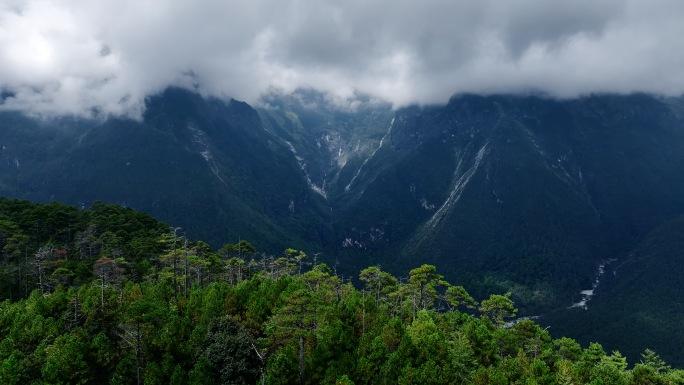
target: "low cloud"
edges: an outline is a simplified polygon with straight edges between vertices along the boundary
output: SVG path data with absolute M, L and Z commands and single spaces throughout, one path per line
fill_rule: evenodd
M 468 0 L 456 2 L 449 0 L 346 0 L 253 0 L 249 1 L 133 0 L 4 0 L 0 6 L 0 71 L 1 109 L 20 110 L 39 115 L 141 116 L 145 98 L 173 85 L 195 89 L 206 95 L 232 97 L 254 103 L 268 91 L 290 92 L 300 87 L 315 88 L 347 100 L 361 93 L 387 100 L 395 105 L 443 103 L 456 92 L 511 93 L 539 92 L 562 98 L 597 92 L 631 93 L 636 91 L 673 95 L 684 93 L 684 25 L 681 21 L 684 3 L 677 0 L 577 0 L 565 3 L 536 0 Z

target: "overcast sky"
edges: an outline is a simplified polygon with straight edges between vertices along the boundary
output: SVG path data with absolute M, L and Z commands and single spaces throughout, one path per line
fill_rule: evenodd
M 444 103 L 454 93 L 544 92 L 557 97 L 570 97 L 593 92 L 647 92 L 677 95 L 684 93 L 684 0 L 226 0 L 0 0 L 0 85 L 5 99 L 2 108 L 21 109 L 42 114 L 88 114 L 94 111 L 107 114 L 139 116 L 146 97 L 172 85 L 197 87 L 203 94 L 234 98 L 253 103 L 269 88 L 289 92 L 298 87 L 311 87 L 330 92 L 341 100 L 351 99 L 356 91 L 392 102 L 397 107 L 413 103 Z

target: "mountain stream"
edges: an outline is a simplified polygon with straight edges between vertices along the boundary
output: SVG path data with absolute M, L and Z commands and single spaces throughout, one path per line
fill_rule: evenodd
M 572 304 L 569 308 L 581 308 L 586 310 L 589 306 L 587 304 L 595 294 L 595 290 L 598 286 L 603 275 L 604 275 L 606 266 L 611 263 L 615 261 L 615 259 L 610 259 L 600 264 L 594 280 L 591 289 L 582 290 L 580 293 L 581 297 L 580 301 Z

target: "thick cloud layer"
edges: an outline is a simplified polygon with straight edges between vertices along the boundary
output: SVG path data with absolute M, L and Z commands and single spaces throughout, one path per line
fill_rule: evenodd
M 330 93 L 342 101 L 353 99 L 355 93 L 364 93 L 393 102 L 395 106 L 444 102 L 455 93 L 541 92 L 560 97 L 570 97 L 593 92 L 627 93 L 637 91 L 675 95 L 684 92 L 684 3 L 679 0 L 584 0 L 562 1 L 528 0 L 253 0 L 97 0 L 3 0 L 0 4 L 0 85 L 3 109 L 18 109 L 38 114 L 113 115 L 140 116 L 145 98 L 172 84 L 195 88 L 207 95 L 235 98 L 253 102 L 270 89 L 288 92 L 300 87 L 313 87 Z

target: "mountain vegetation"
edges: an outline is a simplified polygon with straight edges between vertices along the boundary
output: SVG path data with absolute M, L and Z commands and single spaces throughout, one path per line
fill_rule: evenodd
M 187 90 L 170 88 L 148 99 L 142 120 L 64 118 L 45 121 L 6 111 L 0 112 L 0 196 L 43 202 L 60 201 L 79 207 L 70 211 L 77 215 L 98 200 L 140 210 L 180 227 L 174 235 L 205 240 L 207 250 L 233 244 L 224 253 L 253 253 L 245 238 L 266 255 L 280 255 L 284 246 L 306 251 L 312 260 L 329 265 L 337 275 L 356 278 L 361 269 L 379 265 L 395 279 L 408 279 L 407 271 L 424 264 L 435 266 L 445 280 L 466 287 L 473 298 L 484 299 L 492 293 L 509 293 L 521 316 L 536 316 L 554 332 L 578 338 L 583 344 L 600 340 L 609 350 L 618 349 L 634 362 L 645 348 L 655 348 L 670 364 L 683 365 L 681 323 L 684 313 L 676 274 L 682 262 L 676 247 L 684 229 L 676 225 L 684 210 L 684 98 L 661 98 L 649 95 L 591 95 L 566 101 L 531 95 L 458 95 L 442 106 L 411 106 L 393 111 L 387 104 L 359 96 L 360 103 L 341 103 L 313 90 L 299 90 L 290 95 L 270 94 L 254 107 L 238 101 L 206 98 Z M 68 284 L 84 283 L 93 266 L 60 270 L 55 277 L 26 274 L 37 249 L 31 250 L 21 264 L 3 273 L 3 292 L 11 300 L 26 297 L 33 286 L 53 291 L 59 276 Z M 145 255 L 160 255 L 159 249 L 129 257 L 125 269 L 135 277 L 149 276 L 152 266 Z M 596 293 L 586 309 L 569 307 L 589 288 Z M 597 269 L 610 261 L 600 285 L 594 288 Z M 79 224 L 66 234 L 83 232 L 89 225 Z M 49 263 L 43 263 L 42 272 L 53 274 Z M 68 265 L 78 266 L 78 259 L 69 255 Z M 110 249 L 113 241 L 97 240 Z M 44 258 L 56 258 L 45 249 Z
M 680 327 L 684 316 L 684 307 L 681 302 L 684 297 L 684 288 L 681 284 L 681 268 L 684 264 L 684 256 L 681 252 L 684 248 L 684 217 L 678 217 L 660 226 L 648 235 L 623 259 L 609 264 L 605 280 L 597 289 L 596 298 L 591 300 L 586 310 L 579 309 L 548 313 L 540 322 L 553 324 L 556 332 L 562 334 L 570 334 L 583 343 L 600 340 L 604 346 L 618 349 L 628 357 L 635 357 L 643 350 L 643 346 L 657 346 L 670 362 L 681 366 L 684 361 L 684 330 Z
M 492 291 L 509 291 L 525 314 L 569 305 L 580 290 L 589 286 L 597 266 L 608 259 L 620 258 L 660 224 L 684 213 L 684 176 L 675 165 L 684 162 L 684 123 L 680 99 L 659 99 L 646 95 L 601 95 L 571 100 L 557 100 L 528 96 L 456 96 L 445 106 L 408 107 L 393 112 L 387 105 L 370 99 L 344 107 L 315 91 L 301 90 L 291 95 L 267 95 L 257 110 L 242 102 L 205 99 L 191 92 L 172 88 L 148 100 L 143 121 L 112 119 L 96 121 L 71 118 L 43 121 L 3 112 L 0 121 L 0 195 L 42 202 L 56 200 L 83 207 L 97 200 L 139 209 L 182 227 L 189 236 L 205 239 L 213 248 L 251 238 L 259 249 L 276 254 L 284 243 L 320 253 L 323 260 L 348 274 L 378 262 L 395 274 L 422 263 L 436 264 L 446 277 L 466 281 L 479 296 Z
M 547 330 L 527 319 L 510 322 L 517 310 L 508 293 L 492 294 L 479 300 L 444 278 L 433 265 L 425 264 L 410 270 L 406 278 L 398 278 L 374 265 L 360 271 L 358 288 L 320 261 L 300 250 L 287 248 L 280 256 L 260 253 L 246 240 L 213 251 L 205 242 L 191 240 L 146 214 L 98 202 L 88 209 L 78 209 L 57 203 L 39 204 L 0 198 L 0 248 L 4 302 L 0 302 L 0 381 L 4 384 L 213 384 L 217 383 L 264 384 L 533 384 L 684 384 L 684 371 L 672 368 L 652 350 L 645 350 L 632 367 L 618 351 L 606 352 L 598 342 L 583 347 L 568 337 L 553 339 Z

